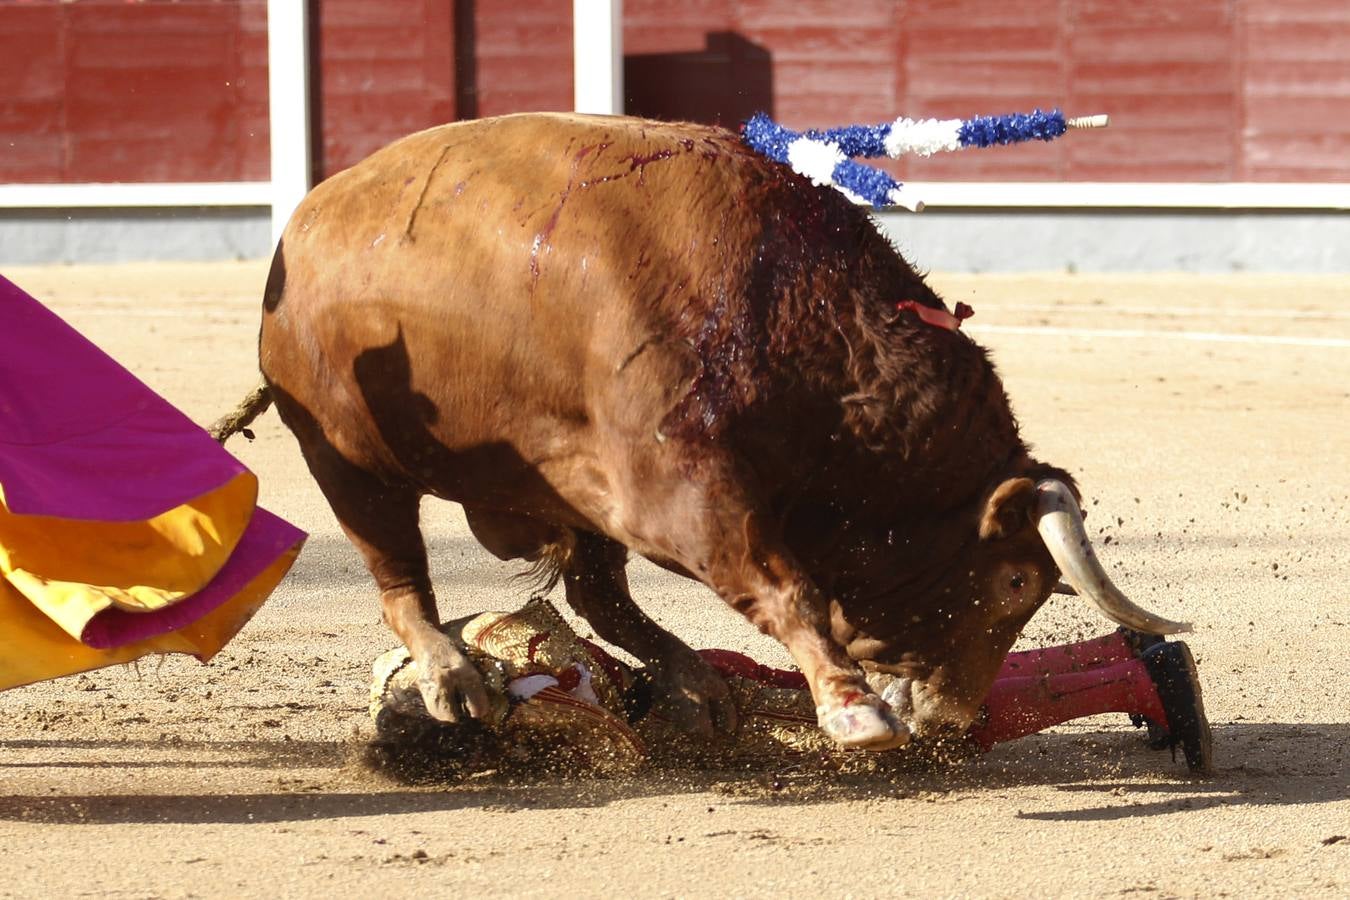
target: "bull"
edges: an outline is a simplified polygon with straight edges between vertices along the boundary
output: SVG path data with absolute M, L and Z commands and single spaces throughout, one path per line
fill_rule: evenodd
M 275 254 L 264 295 L 259 361 L 267 388 L 344 531 L 364 558 L 379 589 L 384 620 L 411 651 L 428 712 L 445 722 L 488 715 L 480 676 L 441 631 L 418 515 L 423 495 L 459 502 L 476 539 L 498 558 L 526 560 L 606 640 L 635 655 L 655 674 L 656 699 L 664 713 L 695 732 L 736 727 L 726 687 L 698 656 L 634 604 L 624 571 L 630 553 L 697 581 L 785 646 L 809 683 L 822 729 L 844 747 L 884 748 L 968 727 L 1018 633 L 1062 577 L 1115 621 L 1143 632 L 1172 633 L 1187 627 L 1139 608 L 1116 589 L 1091 551 L 1072 476 L 1031 456 L 988 353 L 961 331 L 941 299 L 854 204 L 749 151 L 730 131 L 698 125 L 558 114 L 530 114 L 452 124 L 405 137 L 317 186 L 294 212 Z M 880 675 L 889 704 L 868 685 Z

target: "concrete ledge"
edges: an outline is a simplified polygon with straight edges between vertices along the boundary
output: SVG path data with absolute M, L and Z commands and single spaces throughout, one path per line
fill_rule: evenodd
M 930 210 L 919 214 L 886 211 L 875 215 L 883 230 L 910 261 L 921 269 L 960 272 L 1064 271 L 1101 272 L 1175 271 L 1180 272 L 1274 272 L 1329 273 L 1350 272 L 1350 214 L 1324 211 L 1279 211 L 1241 212 L 1161 210 Z
M 270 215 L 268 207 L 178 208 L 32 209 L 5 210 L 0 215 L 0 265 L 176 260 L 197 261 L 258 258 L 271 255 Z
M 1165 210 L 967 209 L 931 208 L 925 212 L 885 211 L 874 215 L 880 225 L 911 262 L 923 269 L 959 272 L 1076 271 L 1089 272 L 1136 272 L 1140 271 L 1350 273 L 1350 213 L 1321 210 L 1205 211 Z M 231 208 L 12 210 L 0 211 L 0 265 L 170 260 L 191 261 L 264 258 L 271 254 L 269 215 L 266 207 Z

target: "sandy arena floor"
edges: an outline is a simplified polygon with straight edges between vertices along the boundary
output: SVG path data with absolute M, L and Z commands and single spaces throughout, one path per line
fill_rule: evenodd
M 307 474 L 293 440 L 271 413 L 230 447 L 261 475 L 264 504 L 312 533 L 295 570 L 241 636 L 209 667 L 181 657 L 0 693 L 0 897 L 455 896 L 1118 896 L 1346 896 L 1350 891 L 1350 292 L 1349 278 L 1050 275 L 933 277 L 947 298 L 977 308 L 970 332 L 993 350 L 1027 435 L 1043 458 L 1076 472 L 1092 506 L 1089 524 L 1116 580 L 1144 605 L 1197 624 L 1193 638 L 1214 730 L 1218 774 L 1195 780 L 1165 753 L 1150 752 L 1120 714 L 1080 721 L 951 768 L 888 777 L 763 771 L 667 773 L 617 780 L 480 778 L 452 787 L 410 788 L 375 777 L 350 760 L 364 733 L 369 661 L 395 642 L 380 623 L 372 585 Z M 18 269 L 3 273 L 50 306 L 203 424 L 229 409 L 256 380 L 255 339 L 264 264 Z M 443 613 L 517 606 L 526 590 L 471 540 L 455 507 L 426 507 Z M 786 657 L 701 588 L 635 562 L 634 590 L 647 609 L 695 645 L 737 648 L 781 664 Z M 1050 643 L 1106 632 L 1108 624 L 1074 597 L 1054 597 L 1033 622 L 1024 644 Z

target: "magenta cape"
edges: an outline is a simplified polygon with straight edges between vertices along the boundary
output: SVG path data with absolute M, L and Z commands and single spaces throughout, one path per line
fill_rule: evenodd
M 256 505 L 257 479 L 203 430 L 21 289 L 0 277 L 0 689 L 132 659 L 148 653 L 185 652 L 207 660 L 245 624 L 293 562 L 305 537 L 302 532 Z

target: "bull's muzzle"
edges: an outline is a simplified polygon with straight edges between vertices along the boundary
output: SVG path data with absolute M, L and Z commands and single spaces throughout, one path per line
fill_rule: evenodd
M 1037 484 L 1038 496 L 1036 513 L 1037 529 L 1046 547 L 1066 582 L 1080 595 L 1090 598 L 1107 617 L 1124 626 L 1150 634 L 1173 634 L 1192 630 L 1191 624 L 1170 620 L 1144 609 L 1130 601 L 1112 582 L 1096 556 L 1085 528 L 1082 512 L 1071 490 L 1061 481 L 1048 479 Z

